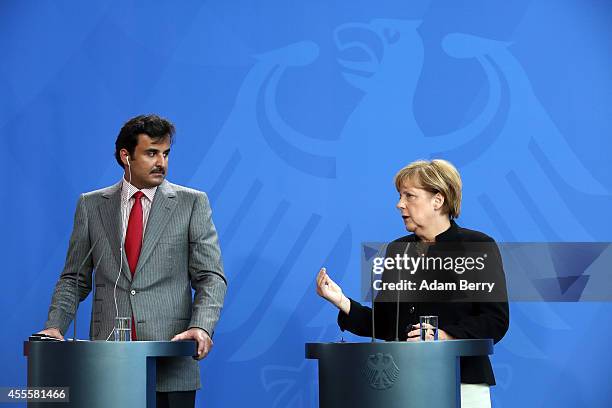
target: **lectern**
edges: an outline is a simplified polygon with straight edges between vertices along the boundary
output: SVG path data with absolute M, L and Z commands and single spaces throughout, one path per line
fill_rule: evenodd
M 319 408 L 349 407 L 354 408 L 394 407 L 403 408 L 460 408 L 460 372 L 459 357 L 488 355 L 493 353 L 493 341 L 489 338 L 475 340 L 457 340 L 410 342 L 350 343 L 306 343 L 306 358 L 318 360 L 319 370 Z
M 141 407 L 152 408 L 156 406 L 156 357 L 165 357 L 192 356 L 196 354 L 196 345 L 194 341 L 179 341 L 175 342 L 163 341 L 108 342 L 104 341 L 61 341 L 56 342 L 36 341 L 24 342 L 24 354 L 28 359 L 28 387 L 69 387 L 69 402 L 56 403 L 46 402 L 28 402 L 28 408 L 79 407 L 95 408 L 100 407 L 128 408 Z

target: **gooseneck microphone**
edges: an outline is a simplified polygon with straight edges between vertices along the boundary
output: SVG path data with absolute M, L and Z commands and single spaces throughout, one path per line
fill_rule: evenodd
M 374 270 L 373 265 L 370 271 L 370 284 L 371 296 L 372 308 L 371 306 L 372 312 L 371 320 L 372 328 L 372 333 L 371 342 L 374 343 L 376 339 L 375 336 L 375 304 L 374 281 Z M 374 258 L 379 258 L 382 253 L 384 248 L 386 248 L 386 245 L 381 245 Z
M 94 249 L 97 244 L 98 240 L 96 240 L 87 253 L 80 264 L 77 270 L 75 281 L 75 294 L 74 296 L 75 306 L 73 324 L 73 337 L 72 341 L 77 341 L 77 316 L 78 308 L 80 301 L 79 290 L 79 286 L 80 272 L 83 267 L 92 253 Z M 95 286 L 94 282 L 91 283 Z
M 91 327 L 90 331 L 93 336 L 95 332 L 95 320 L 96 322 L 95 316 L 96 294 L 96 289 L 95 278 L 97 274 L 98 267 L 106 251 L 105 247 L 93 270 L 92 277 L 92 314 Z M 76 313 L 75 315 L 75 321 L 76 319 Z M 76 338 L 76 331 L 75 336 Z
M 396 320 L 395 341 L 399 341 L 399 322 L 400 300 L 400 291 L 396 290 L 397 295 L 396 300 Z M 404 257 L 406 256 L 412 245 L 412 242 L 408 242 L 405 249 L 403 253 Z M 401 268 L 397 268 L 397 265 L 396 268 L 397 270 L 398 284 L 401 283 Z

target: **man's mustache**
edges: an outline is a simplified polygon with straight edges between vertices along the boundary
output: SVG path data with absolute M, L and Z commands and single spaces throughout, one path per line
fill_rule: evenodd
M 164 175 L 165 174 L 165 170 L 162 168 L 154 168 L 151 172 L 151 174 L 160 174 Z

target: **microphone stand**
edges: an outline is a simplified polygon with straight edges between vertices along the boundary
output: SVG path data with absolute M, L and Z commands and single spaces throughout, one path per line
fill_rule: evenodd
M 96 240 L 87 253 L 80 265 L 77 271 L 75 282 L 75 309 L 73 323 L 73 337 L 72 341 L 77 341 L 77 316 L 78 308 L 80 301 L 79 291 L 79 287 L 80 271 L 93 251 L 98 241 Z M 93 282 L 91 284 L 95 286 Z M 95 307 L 95 301 L 94 304 Z

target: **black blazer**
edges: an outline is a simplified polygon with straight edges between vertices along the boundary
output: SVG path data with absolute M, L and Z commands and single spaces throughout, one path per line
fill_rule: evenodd
M 401 302 L 399 309 L 399 340 L 406 340 L 406 327 L 419 323 L 419 316 L 428 315 L 438 315 L 439 328 L 457 339 L 467 339 L 492 338 L 495 343 L 499 342 L 508 330 L 509 322 L 509 311 L 502 262 L 496 245 L 493 245 L 499 263 L 502 283 L 500 287 L 504 295 L 504 301 L 496 302 L 434 302 L 430 301 L 408 302 Z M 338 324 L 341 330 L 347 330 L 357 335 L 364 336 L 372 336 L 372 309 L 351 299 L 350 311 L 348 315 L 340 311 L 338 317 Z M 476 384 L 480 383 L 495 384 L 494 374 L 488 356 L 460 357 L 461 382 Z M 396 303 L 380 301 L 381 292 L 375 300 L 375 334 L 377 338 L 389 341 L 396 340 Z M 459 227 L 452 219 L 449 229 L 436 237 L 436 244 L 431 246 L 428 255 L 434 251 L 438 243 L 486 242 L 495 243 L 492 238 L 480 232 Z M 419 241 L 417 237 L 413 234 L 395 240 L 394 243 L 406 243 Z

